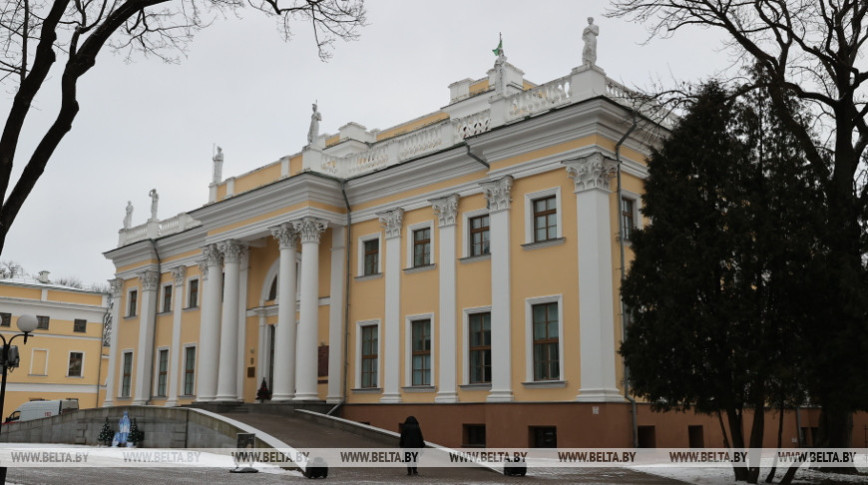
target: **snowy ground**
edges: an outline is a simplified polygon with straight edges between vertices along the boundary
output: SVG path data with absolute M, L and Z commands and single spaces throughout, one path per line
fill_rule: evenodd
M 679 480 L 696 485 L 726 485 L 736 483 L 732 469 L 724 467 L 705 468 L 656 466 L 648 466 L 644 467 L 631 467 L 636 470 L 668 478 Z M 793 484 L 847 484 L 851 483 L 858 484 L 868 484 L 868 475 L 852 476 L 828 473 L 809 469 L 807 466 L 802 466 L 797 473 Z M 776 471 L 774 483 L 778 483 L 787 469 L 779 467 Z M 770 470 L 763 468 L 760 477 L 760 483 L 764 483 L 765 478 Z M 868 468 L 858 468 L 863 473 L 868 473 Z

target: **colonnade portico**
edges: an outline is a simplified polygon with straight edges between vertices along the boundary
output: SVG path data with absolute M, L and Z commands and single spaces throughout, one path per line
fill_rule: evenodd
M 320 218 L 307 217 L 269 228 L 271 235 L 279 242 L 280 250 L 278 281 L 278 320 L 276 328 L 274 365 L 273 386 L 273 399 L 277 401 L 300 400 L 320 400 L 317 388 L 317 372 L 319 244 L 321 234 L 328 228 L 328 222 Z M 237 386 L 240 369 L 245 365 L 243 354 L 246 344 L 242 338 L 245 321 L 239 317 L 240 311 L 246 304 L 242 275 L 246 276 L 243 266 L 248 248 L 244 242 L 232 239 L 205 246 L 202 250 L 203 257 L 199 265 L 204 288 L 199 341 L 199 361 L 197 367 L 197 401 L 237 401 L 242 399 L 242 389 Z M 300 240 L 302 246 L 301 263 L 301 295 L 299 309 L 299 322 L 296 326 L 296 265 L 297 245 Z

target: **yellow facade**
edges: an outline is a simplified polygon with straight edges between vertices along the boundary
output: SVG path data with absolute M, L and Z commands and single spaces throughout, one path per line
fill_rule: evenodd
M 338 134 L 324 134 L 297 154 L 244 175 L 216 183 L 216 200 L 187 214 L 197 224 L 150 241 L 132 241 L 105 253 L 116 264 L 119 327 L 112 350 L 108 402 L 168 405 L 215 401 L 253 402 L 264 379 L 278 400 L 309 400 L 360 405 L 389 405 L 575 403 L 624 404 L 623 367 L 616 351 L 622 335 L 618 296 L 622 245 L 628 265 L 632 257 L 628 242 L 620 240 L 621 222 L 641 227 L 640 199 L 649 146 L 660 127 L 646 122 L 619 146 L 617 142 L 629 126 L 630 111 L 605 90 L 612 82 L 597 68 L 572 69 L 567 90 L 561 79 L 540 86 L 523 80 L 521 71 L 506 65 L 510 83 L 468 80 L 454 90 L 451 105 L 379 133 L 351 123 Z M 632 213 L 622 211 L 621 197 L 633 201 Z
M 0 313 L 3 317 L 0 332 L 5 339 L 18 347 L 20 367 L 9 370 L 3 416 L 7 416 L 23 403 L 33 400 L 78 399 L 80 408 L 101 407 L 107 373 L 109 349 L 104 344 L 103 334 L 104 318 L 108 310 L 108 295 L 52 284 L 46 279 L 17 278 L 9 280 L 0 280 Z M 17 321 L 22 314 L 31 314 L 42 320 L 40 326 L 30 334 L 25 344 L 18 330 Z

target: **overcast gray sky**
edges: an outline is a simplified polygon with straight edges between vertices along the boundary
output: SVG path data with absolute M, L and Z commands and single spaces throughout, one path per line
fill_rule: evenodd
M 492 52 L 502 31 L 506 56 L 531 82 L 542 83 L 568 74 L 581 60 L 581 32 L 592 15 L 600 27 L 597 64 L 613 78 L 629 86 L 648 87 L 655 81 L 703 79 L 728 66 L 729 56 L 720 50 L 719 37 L 697 30 L 640 46 L 647 36 L 645 26 L 603 17 L 608 0 L 439 0 L 433 1 L 367 0 L 368 24 L 357 42 L 336 42 L 332 60 L 320 62 L 308 26 L 296 24 L 292 41 L 284 44 L 275 23 L 254 10 L 240 11 L 241 18 L 220 19 L 198 35 L 180 64 L 166 64 L 154 58 L 140 58 L 126 64 L 123 57 L 106 51 L 79 84 L 81 112 L 14 223 L 0 260 L 15 260 L 31 273 L 49 269 L 52 278 L 73 275 L 87 284 L 113 278 L 114 267 L 101 253 L 116 247 L 127 199 L 134 204 L 133 226 L 146 222 L 149 210 L 148 190 L 156 187 L 160 195 L 159 218 L 164 219 L 207 203 L 213 144 L 224 147 L 224 178 L 240 174 L 299 151 L 306 142 L 311 103 L 317 99 L 322 113 L 321 133 L 333 133 L 350 120 L 380 130 L 438 109 L 449 102 L 448 84 L 461 79 L 483 77 L 496 59 Z M 17 159 L 27 158 L 57 109 L 55 92 L 39 96 Z M 12 99 L 7 86 L 0 100 L 4 121 Z

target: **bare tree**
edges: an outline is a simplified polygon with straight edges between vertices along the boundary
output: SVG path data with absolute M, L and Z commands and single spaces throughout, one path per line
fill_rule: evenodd
M 817 354 L 812 363 L 809 389 L 812 399 L 823 406 L 822 445 L 836 447 L 850 446 L 853 411 L 868 408 L 868 391 L 863 384 L 868 378 L 868 370 L 859 351 L 868 332 L 866 301 L 865 220 L 868 195 L 864 163 L 868 141 L 868 106 L 866 102 L 868 71 L 864 57 L 868 35 L 868 3 L 864 0 L 613 0 L 613 10 L 608 14 L 650 23 L 652 36 L 669 36 L 686 27 L 696 26 L 724 31 L 728 46 L 736 52 L 745 66 L 758 69 L 772 99 L 772 106 L 805 153 L 827 198 L 823 247 L 818 249 L 828 270 L 821 295 L 827 308 L 823 318 L 805 331 Z M 818 118 L 824 120 L 826 141 L 817 141 L 817 132 L 802 124 L 786 104 L 789 95 L 811 103 Z M 852 378 L 841 378 L 842 373 L 849 373 Z
M 320 58 L 328 59 L 334 39 L 354 39 L 365 22 L 364 0 L 9 0 L 0 4 L 0 81 L 13 85 L 14 97 L 0 140 L 0 194 L 4 195 L 0 209 L 0 254 L 3 248 L 8 231 L 60 142 L 70 130 L 79 110 L 77 91 L 78 81 L 93 68 L 100 53 L 107 49 L 123 51 L 129 56 L 137 54 L 151 55 L 172 62 L 185 48 L 195 32 L 207 26 L 214 16 L 249 6 L 275 18 L 280 24 L 285 37 L 289 38 L 292 21 L 309 22 L 312 26 Z M 50 74 L 60 79 L 61 98 L 56 117 L 27 159 L 21 176 L 13 184 L 11 177 L 23 125 L 30 113 L 33 100 L 43 87 Z

